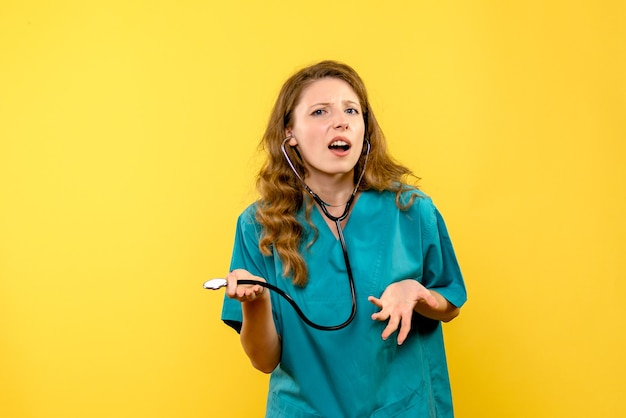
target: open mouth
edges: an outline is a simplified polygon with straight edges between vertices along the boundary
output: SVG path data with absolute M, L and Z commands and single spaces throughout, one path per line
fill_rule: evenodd
M 336 150 L 347 151 L 350 149 L 350 145 L 344 141 L 339 140 L 330 144 L 328 148 L 331 150 Z

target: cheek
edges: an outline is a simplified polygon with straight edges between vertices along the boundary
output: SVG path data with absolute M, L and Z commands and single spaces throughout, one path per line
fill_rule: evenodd
M 361 156 L 363 152 L 365 145 L 361 145 L 356 148 L 359 148 L 354 150 L 359 152 L 355 152 L 354 155 L 357 162 Z
M 324 136 L 327 131 L 327 127 L 322 124 L 315 124 L 311 123 L 307 124 L 302 122 L 301 124 L 294 126 L 293 132 L 295 137 L 301 142 L 308 141 L 314 141 L 321 136 Z

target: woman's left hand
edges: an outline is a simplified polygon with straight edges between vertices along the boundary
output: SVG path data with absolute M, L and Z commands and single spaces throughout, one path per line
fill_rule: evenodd
M 411 324 L 412 318 L 415 308 L 418 304 L 425 304 L 434 309 L 438 308 L 439 303 L 432 293 L 416 280 L 412 279 L 408 279 L 390 284 L 379 298 L 369 295 L 368 300 L 378 307 L 380 311 L 373 314 L 371 319 L 379 321 L 389 321 L 383 332 L 381 337 L 385 340 L 399 328 L 397 342 L 399 346 L 405 341 L 411 328 Z

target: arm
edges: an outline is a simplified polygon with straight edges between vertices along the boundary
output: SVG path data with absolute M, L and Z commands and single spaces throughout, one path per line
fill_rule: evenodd
M 437 303 L 436 308 L 427 303 L 422 299 L 418 299 L 414 308 L 415 311 L 421 315 L 428 318 L 445 322 L 449 322 L 460 314 L 460 308 L 456 307 L 446 299 L 439 293 L 434 290 L 424 289 L 433 296 Z
M 264 373 L 271 373 L 279 363 L 281 354 L 281 342 L 274 323 L 269 292 L 264 287 L 257 285 L 237 285 L 237 279 L 251 279 L 264 281 L 261 277 L 252 276 L 247 270 L 237 269 L 228 274 L 227 279 L 228 283 L 226 291 L 228 297 L 239 300 L 242 305 L 242 312 L 243 318 L 240 336 L 241 343 L 253 366 Z

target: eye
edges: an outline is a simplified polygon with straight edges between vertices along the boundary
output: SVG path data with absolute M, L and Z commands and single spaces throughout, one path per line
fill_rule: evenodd
M 325 112 L 325 110 L 323 109 L 316 109 L 310 114 L 313 116 L 320 116 L 324 114 Z
M 359 113 L 359 111 L 357 109 L 353 108 L 349 108 L 344 111 L 347 113 L 353 115 L 358 115 Z

